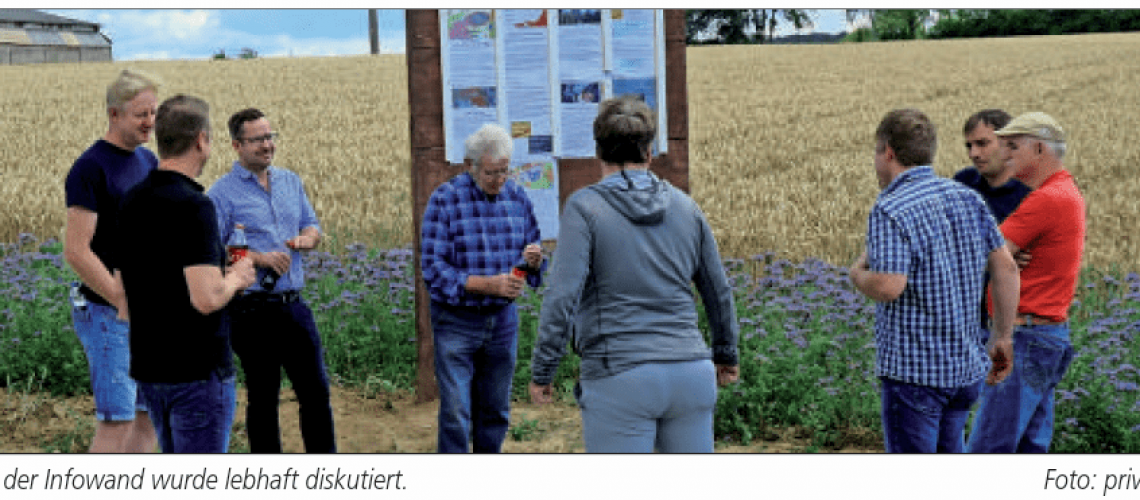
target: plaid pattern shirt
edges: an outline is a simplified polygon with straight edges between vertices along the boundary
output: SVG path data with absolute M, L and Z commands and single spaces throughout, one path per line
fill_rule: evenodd
M 522 260 L 522 253 L 527 244 L 540 242 L 541 238 L 532 203 L 520 186 L 508 180 L 496 196 L 488 196 L 479 188 L 470 174 L 465 172 L 440 185 L 430 197 L 423 217 L 421 245 L 421 265 L 424 282 L 433 301 L 455 306 L 500 306 L 508 304 L 511 300 L 501 297 L 466 292 L 465 286 L 468 276 L 491 276 L 510 272 L 513 266 Z M 536 288 L 541 285 L 541 273 L 527 276 L 528 285 Z
M 930 166 L 908 168 L 883 190 L 872 208 L 868 223 L 867 242 L 868 263 L 873 273 L 906 274 L 907 284 L 900 297 L 893 301 L 877 303 L 874 331 L 876 346 L 876 375 L 904 382 L 943 388 L 961 387 L 978 381 L 991 367 L 979 334 L 980 313 L 977 306 L 983 294 L 983 275 L 990 252 L 1005 244 L 988 206 L 976 192 L 954 181 L 937 177 Z

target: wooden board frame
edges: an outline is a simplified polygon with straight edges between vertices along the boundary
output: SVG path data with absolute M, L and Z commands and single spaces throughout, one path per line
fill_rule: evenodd
M 431 194 L 437 186 L 465 170 L 465 165 L 449 163 L 446 158 L 443 112 L 443 88 L 439 10 L 407 9 L 406 14 L 406 51 L 410 121 L 412 216 L 414 221 L 415 319 L 418 360 L 416 386 L 417 402 L 432 401 L 439 396 L 434 374 L 434 348 L 430 317 L 430 299 L 423 283 L 420 259 L 422 217 Z M 684 9 L 665 9 L 664 15 L 666 82 L 667 129 L 659 132 L 667 134 L 668 152 L 653 158 L 650 169 L 686 193 L 689 189 L 687 79 Z M 576 190 L 601 180 L 601 162 L 596 158 L 560 158 L 558 164 L 560 205 Z

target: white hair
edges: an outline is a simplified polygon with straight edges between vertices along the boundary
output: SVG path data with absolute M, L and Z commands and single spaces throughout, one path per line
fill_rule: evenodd
M 474 167 L 480 167 L 479 163 L 484 157 L 489 155 L 491 160 L 509 159 L 513 151 L 512 139 L 505 129 L 492 123 L 484 125 L 465 140 L 465 159 L 471 161 Z
M 1052 154 L 1058 159 L 1063 159 L 1067 148 L 1066 143 L 1062 141 L 1040 140 L 1045 146 L 1049 148 Z

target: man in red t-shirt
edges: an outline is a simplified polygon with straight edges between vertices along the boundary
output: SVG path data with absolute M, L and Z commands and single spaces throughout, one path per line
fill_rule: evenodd
M 1064 132 L 1057 122 L 1044 113 L 1032 112 L 1020 116 L 995 133 L 1002 141 L 1004 160 L 1017 178 L 1033 190 L 1000 226 L 1011 254 L 1026 249 L 1033 257 L 1021 272 L 1021 287 L 1014 339 L 1014 369 L 1003 383 L 985 388 L 969 439 L 968 451 L 972 453 L 999 452 L 1047 452 L 1052 438 L 1054 414 L 1054 389 L 1067 369 L 1074 352 L 1069 339 L 1068 311 L 1074 297 L 1085 237 L 1085 203 L 1070 173 L 1064 169 L 1062 161 L 1066 148 Z

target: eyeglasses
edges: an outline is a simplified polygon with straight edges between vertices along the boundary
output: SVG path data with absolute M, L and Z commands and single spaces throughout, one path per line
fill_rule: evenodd
M 505 178 L 509 176 L 509 169 L 502 169 L 504 170 L 492 171 L 481 171 L 481 175 L 488 178 Z
M 263 143 L 269 141 L 276 141 L 279 136 L 279 134 L 275 132 L 267 134 L 261 136 L 249 138 L 244 138 L 240 140 L 246 144 L 256 144 Z

